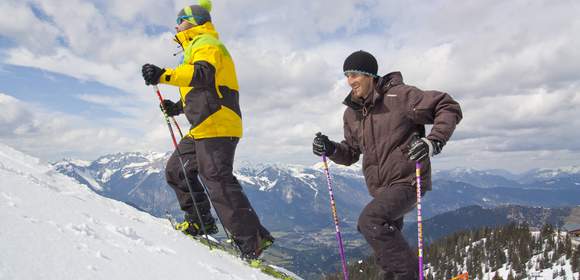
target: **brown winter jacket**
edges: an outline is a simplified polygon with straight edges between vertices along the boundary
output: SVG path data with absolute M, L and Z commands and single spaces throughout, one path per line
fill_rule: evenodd
M 374 197 L 381 187 L 388 187 L 400 184 L 415 186 L 415 163 L 407 158 L 408 146 L 416 133 L 421 137 L 425 137 L 425 125 L 433 124 L 432 130 L 426 138 L 440 141 L 444 144 L 449 140 L 456 126 L 462 118 L 462 114 L 459 104 L 454 100 L 448 94 L 436 91 L 423 91 L 415 87 L 404 84 L 401 72 L 393 72 L 377 79 L 374 92 L 364 101 L 354 99 L 351 91 L 343 103 L 347 106 L 343 117 L 344 123 L 344 140 L 340 143 L 336 143 L 336 151 L 329 158 L 339 164 L 350 165 L 358 161 L 361 154 L 364 154 L 363 161 L 363 172 L 369 192 Z M 430 161 L 427 159 L 422 162 L 422 188 L 426 191 L 431 190 L 431 174 Z

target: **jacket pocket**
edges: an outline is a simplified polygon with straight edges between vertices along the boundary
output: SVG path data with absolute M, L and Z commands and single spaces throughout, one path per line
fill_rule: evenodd
M 408 159 L 407 154 L 407 150 L 406 145 L 396 147 L 393 152 L 394 153 L 393 158 L 394 165 L 392 167 L 392 173 L 394 177 L 391 181 L 391 184 L 406 183 L 412 184 L 414 179 L 413 180 L 414 168 L 414 162 Z

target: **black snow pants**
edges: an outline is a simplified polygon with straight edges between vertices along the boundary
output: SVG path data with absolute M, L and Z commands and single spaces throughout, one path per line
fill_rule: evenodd
M 403 223 L 404 215 L 415 207 L 416 201 L 416 189 L 410 185 L 395 185 L 390 187 L 381 189 L 370 203 L 364 208 L 358 221 L 358 229 L 363 235 L 374 251 L 377 263 L 382 268 L 381 279 L 412 280 L 418 279 L 418 260 L 415 252 L 411 249 L 401 233 Z
M 189 137 L 184 137 L 178 145 L 187 174 L 183 174 L 177 151 L 173 153 L 167 163 L 166 170 L 166 179 L 168 183 L 174 190 L 182 210 L 196 217 L 192 197 L 185 181 L 186 175 L 193 189 L 195 199 L 202 216 L 211 215 L 210 199 L 225 228 L 231 233 L 240 246 L 243 253 L 255 252 L 263 238 L 271 238 L 269 231 L 262 226 L 256 213 L 251 205 L 238 181 L 233 174 L 233 166 L 235 151 L 239 138 L 231 137 L 209 138 L 195 140 Z M 198 172 L 209 193 L 209 199 L 197 177 Z

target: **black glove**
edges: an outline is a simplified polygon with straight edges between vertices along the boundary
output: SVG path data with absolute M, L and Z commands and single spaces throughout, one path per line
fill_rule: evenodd
M 145 81 L 146 85 L 157 85 L 161 76 L 165 71 L 166 70 L 158 67 L 158 66 L 151 64 L 146 64 L 142 66 L 142 75 Z
M 165 111 L 168 116 L 173 117 L 171 116 L 176 116 L 182 113 L 183 113 L 183 105 L 181 101 L 175 103 L 170 100 L 166 99 L 164 99 L 162 104 L 160 104 L 161 111 Z
M 315 137 L 313 141 L 313 153 L 318 156 L 327 155 L 325 156 L 330 156 L 334 154 L 336 148 L 334 142 L 330 141 L 328 137 L 319 132 L 318 132 Z
M 431 157 L 440 153 L 443 147 L 443 143 L 439 141 L 435 140 L 430 140 L 426 138 L 420 138 L 416 137 L 410 144 L 409 147 L 408 156 L 410 160 L 417 161 L 421 161 L 427 157 Z

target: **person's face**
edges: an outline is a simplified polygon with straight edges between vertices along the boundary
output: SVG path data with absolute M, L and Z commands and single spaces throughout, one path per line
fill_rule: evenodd
M 352 90 L 355 97 L 363 99 L 367 97 L 372 91 L 374 86 L 374 82 L 373 77 L 359 73 L 347 73 L 346 75 L 347 81 Z
M 178 33 L 182 31 L 186 30 L 194 26 L 194 25 L 189 22 L 185 20 L 183 20 L 182 22 L 175 27 L 176 32 Z

